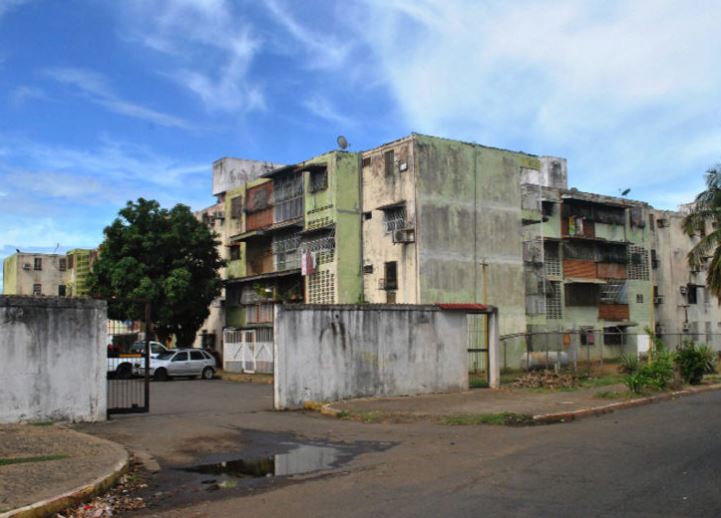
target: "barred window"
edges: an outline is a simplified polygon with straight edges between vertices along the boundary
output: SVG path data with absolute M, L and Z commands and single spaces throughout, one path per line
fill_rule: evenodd
M 384 171 L 386 176 L 392 175 L 394 171 L 394 164 L 395 162 L 394 151 L 392 149 L 384 152 Z
M 383 209 L 384 215 L 384 228 L 387 233 L 396 230 L 406 228 L 406 207 L 404 205 Z

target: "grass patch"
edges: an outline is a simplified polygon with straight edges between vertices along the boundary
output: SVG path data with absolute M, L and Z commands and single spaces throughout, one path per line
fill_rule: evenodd
M 28 423 L 33 426 L 42 427 L 53 426 L 55 422 L 51 421 L 38 421 L 34 422 Z
M 12 465 L 13 464 L 29 463 L 51 461 L 64 459 L 69 457 L 69 455 L 63 454 L 56 454 L 52 455 L 47 455 L 27 457 L 7 458 L 0 458 L 0 466 Z
M 343 411 L 340 411 L 335 414 L 336 418 L 341 419 L 347 419 L 351 417 L 351 413 L 350 412 L 346 410 L 341 410 Z
M 357 415 L 359 420 L 365 423 L 372 423 L 379 422 L 382 418 L 381 412 L 376 411 L 368 411 L 370 412 L 365 412 Z
M 602 399 L 614 400 L 621 399 L 628 399 L 628 393 L 626 392 L 604 391 L 601 391 L 595 393 L 593 397 L 595 398 Z
M 578 388 L 596 388 L 619 384 L 624 384 L 624 375 L 620 374 L 608 374 L 598 377 L 592 377 L 580 378 L 578 384 Z
M 450 416 L 443 419 L 443 424 L 455 426 L 474 425 L 484 424 L 491 425 L 518 426 L 525 426 L 535 424 L 532 417 L 533 416 L 506 412 L 491 414 L 465 414 Z

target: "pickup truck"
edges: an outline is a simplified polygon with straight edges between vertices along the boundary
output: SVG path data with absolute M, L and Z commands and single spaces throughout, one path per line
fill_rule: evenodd
M 108 352 L 107 365 L 107 374 L 108 378 L 126 379 L 139 374 L 139 369 L 144 367 L 144 355 L 145 343 L 141 341 L 132 344 L 128 353 L 118 353 Z M 161 354 L 170 352 L 161 342 L 151 341 L 150 346 L 151 351 L 150 358 L 156 358 Z

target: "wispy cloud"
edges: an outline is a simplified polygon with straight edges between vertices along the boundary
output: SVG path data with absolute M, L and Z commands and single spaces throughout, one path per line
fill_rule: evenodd
M 179 117 L 161 112 L 124 99 L 117 95 L 109 84 L 107 78 L 103 75 L 90 70 L 79 68 L 54 68 L 46 71 L 47 76 L 58 82 L 75 88 L 89 100 L 113 112 L 123 115 L 148 121 L 162 126 L 188 129 L 192 127 L 190 123 Z
M 291 12 L 290 4 L 282 4 L 276 0 L 266 0 L 264 4 L 275 20 L 295 41 L 301 44 L 301 49 L 311 57 L 307 64 L 312 68 L 336 68 L 346 63 L 352 47 L 348 39 L 342 40 L 337 38 L 329 31 L 312 30 L 297 21 Z
M 343 127 L 348 127 L 355 126 L 356 122 L 353 119 L 342 114 L 335 108 L 327 98 L 320 95 L 315 95 L 304 101 L 304 107 L 317 117 Z
M 681 182 L 693 170 L 700 176 L 705 162 L 715 160 L 721 146 L 718 137 L 718 107 L 721 103 L 721 39 L 716 36 L 721 22 L 721 4 L 705 3 L 702 10 L 668 0 L 615 1 L 602 3 L 561 0 L 547 2 L 521 1 L 510 4 L 463 0 L 367 0 L 359 9 L 372 23 L 358 25 L 356 33 L 372 51 L 379 71 L 409 124 L 421 131 L 468 139 L 495 145 L 569 157 L 570 180 L 584 189 L 611 193 L 621 186 L 631 186 L 642 195 L 657 182 Z
M 45 101 L 49 99 L 45 91 L 35 86 L 22 85 L 15 88 L 10 92 L 9 97 L 10 103 L 14 106 L 19 107 L 30 101 Z
M 16 8 L 28 2 L 28 0 L 0 0 L 0 18 L 7 13 Z
M 208 109 L 241 112 L 261 110 L 265 107 L 264 93 L 260 85 L 249 78 L 249 69 L 259 50 L 261 43 L 251 30 L 251 24 L 238 13 L 233 3 L 222 0 L 194 1 L 186 0 L 170 0 L 162 3 L 137 1 L 123 4 L 125 21 L 125 37 L 163 55 L 164 59 L 159 72 L 196 95 Z

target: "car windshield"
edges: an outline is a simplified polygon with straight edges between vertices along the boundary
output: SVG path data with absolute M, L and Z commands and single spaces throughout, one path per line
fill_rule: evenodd
M 157 359 L 162 360 L 166 360 L 171 358 L 175 353 L 173 352 L 165 352 L 158 355 Z

